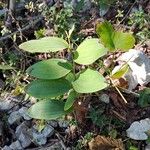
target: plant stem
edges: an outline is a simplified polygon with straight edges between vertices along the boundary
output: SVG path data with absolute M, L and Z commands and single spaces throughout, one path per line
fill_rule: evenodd
M 69 46 L 68 49 L 71 54 L 71 60 L 72 58 L 71 62 L 72 61 L 73 70 L 72 71 L 75 78 L 76 78 L 75 73 L 75 63 L 73 59 L 73 52 L 71 47 L 71 43 L 69 34 L 66 32 L 68 43 Z

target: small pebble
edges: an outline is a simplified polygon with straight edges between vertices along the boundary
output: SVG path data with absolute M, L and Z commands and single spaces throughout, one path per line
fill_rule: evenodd
M 21 117 L 18 111 L 15 111 L 11 113 L 8 119 L 8 121 L 10 125 L 14 124 L 18 122 L 20 122 Z
M 110 99 L 108 95 L 106 94 L 102 94 L 99 98 L 101 101 L 107 104 L 110 102 Z
M 12 150 L 23 150 L 23 149 L 20 142 L 18 140 L 14 142 L 9 146 Z

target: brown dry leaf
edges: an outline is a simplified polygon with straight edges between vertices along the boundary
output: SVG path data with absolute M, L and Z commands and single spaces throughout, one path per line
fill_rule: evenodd
M 82 102 L 81 103 L 78 101 L 77 100 L 74 104 L 74 109 L 76 116 L 76 118 L 80 124 L 84 124 L 84 121 L 86 117 L 86 115 L 88 111 L 87 107 L 84 106 Z
M 94 138 L 88 143 L 89 147 L 89 150 L 125 150 L 123 144 L 122 140 L 120 139 L 115 139 L 108 137 L 106 137 L 98 135 L 98 136 Z
M 127 89 L 128 87 L 128 81 L 124 78 L 121 78 L 117 79 L 112 79 L 113 85 L 119 87 Z

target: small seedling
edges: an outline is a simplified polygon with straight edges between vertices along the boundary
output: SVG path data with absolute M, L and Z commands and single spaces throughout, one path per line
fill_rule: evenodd
M 80 95 L 85 94 L 94 93 L 109 87 L 109 84 L 103 75 L 101 75 L 93 65 L 97 60 L 108 54 L 108 52 L 115 52 L 119 50 L 126 51 L 134 46 L 135 40 L 133 36 L 129 33 L 124 33 L 119 31 L 115 31 L 111 24 L 109 22 L 105 22 L 97 25 L 96 31 L 99 37 L 100 38 L 94 38 L 86 39 L 79 45 L 75 51 L 72 47 L 69 35 L 66 42 L 64 39 L 56 37 L 45 37 L 41 39 L 36 40 L 32 40 L 22 43 L 19 47 L 24 50 L 33 53 L 49 53 L 51 52 L 56 53 L 65 49 L 72 55 L 72 59 L 69 62 L 67 59 L 53 58 L 46 60 L 41 61 L 31 66 L 27 69 L 27 73 L 35 78 L 25 89 L 28 94 L 40 100 L 29 109 L 29 115 L 34 118 L 39 119 L 44 119 L 49 120 L 58 118 L 72 111 L 74 102 Z M 84 66 L 84 68 L 77 72 L 76 68 L 76 64 Z M 126 68 L 123 74 L 123 68 L 119 74 L 119 77 L 125 73 L 126 73 Z

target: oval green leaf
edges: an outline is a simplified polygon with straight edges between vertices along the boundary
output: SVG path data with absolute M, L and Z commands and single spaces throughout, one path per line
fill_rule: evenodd
M 73 90 L 72 89 L 69 93 L 68 97 L 65 103 L 64 110 L 66 111 L 72 107 L 77 96 L 77 93 Z
M 30 75 L 40 79 L 58 79 L 65 76 L 66 75 L 72 70 L 72 65 L 68 62 L 66 60 L 60 59 L 47 59 L 49 60 L 45 60 L 37 63 L 31 66 L 27 69 L 27 73 L 30 74 Z
M 107 87 L 109 85 L 106 82 L 105 78 L 97 71 L 93 70 L 88 68 L 88 69 L 83 72 L 81 72 L 77 80 L 75 80 L 72 84 L 75 91 L 79 93 L 92 93 L 103 89 Z
M 100 39 L 103 45 L 111 51 L 114 51 L 115 50 L 115 46 L 112 38 L 114 34 L 115 31 L 112 25 L 107 21 L 104 22 L 99 24 L 97 24 L 96 28 L 96 32 Z
M 64 94 L 68 92 L 71 88 L 71 86 L 69 82 L 65 79 L 61 78 L 62 79 L 52 80 L 41 80 L 39 79 L 31 82 L 25 89 L 27 93 L 28 94 L 34 97 L 39 98 L 50 98 L 59 96 Z
M 43 119 L 48 120 L 55 119 L 59 118 L 68 113 L 69 112 L 64 111 L 64 102 L 56 100 L 42 100 L 36 103 L 32 106 L 29 108 L 28 113 L 30 117 L 37 119 Z
M 43 38 L 42 38 L 38 40 L 32 40 L 25 42 L 20 45 L 19 44 L 19 48 L 32 53 L 46 53 L 59 51 L 65 49 L 69 47 L 67 42 L 64 40 L 60 38 L 56 37 L 45 37 Z
M 135 42 L 135 39 L 132 34 L 128 33 L 119 32 L 115 32 L 113 39 L 115 47 L 115 49 L 122 50 L 122 51 L 126 51 L 130 49 L 134 46 Z
M 87 65 L 91 64 L 97 60 L 99 58 L 103 56 L 107 53 L 107 49 L 101 44 L 99 43 L 99 39 L 95 38 L 91 38 L 93 39 L 87 39 L 82 42 L 78 47 L 74 55 L 74 61 L 78 64 Z
M 111 78 L 115 79 L 119 79 L 120 78 L 124 76 L 122 75 L 124 75 L 128 72 L 129 68 L 129 66 L 130 65 L 127 64 L 123 65 L 123 66 L 118 68 L 111 76 Z

